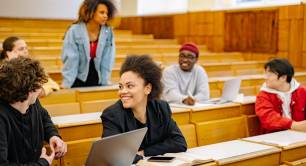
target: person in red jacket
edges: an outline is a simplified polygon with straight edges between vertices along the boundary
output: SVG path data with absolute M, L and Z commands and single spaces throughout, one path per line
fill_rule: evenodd
M 261 88 L 259 93 L 257 96 L 255 106 L 256 115 L 259 117 L 260 122 L 263 133 L 268 133 L 283 130 L 289 129 L 306 132 L 306 115 L 305 111 L 306 103 L 306 87 L 297 82 L 293 77 L 294 75 L 294 69 L 292 65 L 285 59 L 273 59 L 265 64 L 265 82 Z

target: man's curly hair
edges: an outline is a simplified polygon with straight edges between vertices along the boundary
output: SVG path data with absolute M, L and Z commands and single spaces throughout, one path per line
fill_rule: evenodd
M 0 66 L 0 98 L 5 101 L 9 103 L 21 102 L 25 101 L 28 97 L 29 92 L 33 92 L 43 86 L 41 85 L 47 82 L 47 76 L 44 71 L 40 64 L 37 60 L 33 60 L 29 58 L 22 57 L 18 57 L 13 59 L 9 61 L 4 61 Z

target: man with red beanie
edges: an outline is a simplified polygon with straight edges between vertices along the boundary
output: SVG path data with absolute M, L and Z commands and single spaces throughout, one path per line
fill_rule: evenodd
M 180 104 L 193 105 L 197 102 L 203 102 L 209 99 L 209 92 L 208 77 L 204 69 L 200 66 L 195 63 L 198 61 L 199 54 L 199 50 L 197 46 L 193 43 L 189 42 L 182 45 L 179 51 L 179 58 L 178 63 L 170 66 L 164 69 L 163 74 L 162 82 L 164 87 L 162 98 L 170 103 L 176 103 Z

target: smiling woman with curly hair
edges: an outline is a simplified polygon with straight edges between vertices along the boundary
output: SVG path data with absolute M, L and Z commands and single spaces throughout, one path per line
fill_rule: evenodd
M 135 56 L 128 56 L 122 66 L 120 71 L 119 92 L 119 96 L 120 100 L 108 108 L 103 112 L 101 117 L 103 125 L 103 137 L 111 136 L 112 135 L 126 132 L 144 127 L 148 127 L 147 133 L 141 145 L 134 162 L 136 162 L 144 156 L 149 156 L 160 155 L 167 153 L 181 152 L 186 151 L 187 146 L 184 137 L 181 132 L 176 123 L 171 117 L 171 110 L 168 103 L 159 99 L 162 90 L 161 77 L 161 70 L 155 62 L 150 57 L 145 55 L 141 56 L 133 55 Z

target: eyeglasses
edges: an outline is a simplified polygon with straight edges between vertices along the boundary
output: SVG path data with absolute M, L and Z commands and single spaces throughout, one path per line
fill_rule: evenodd
M 188 54 L 180 53 L 179 56 L 179 58 L 184 59 L 192 60 L 196 59 L 196 56 L 192 54 Z

